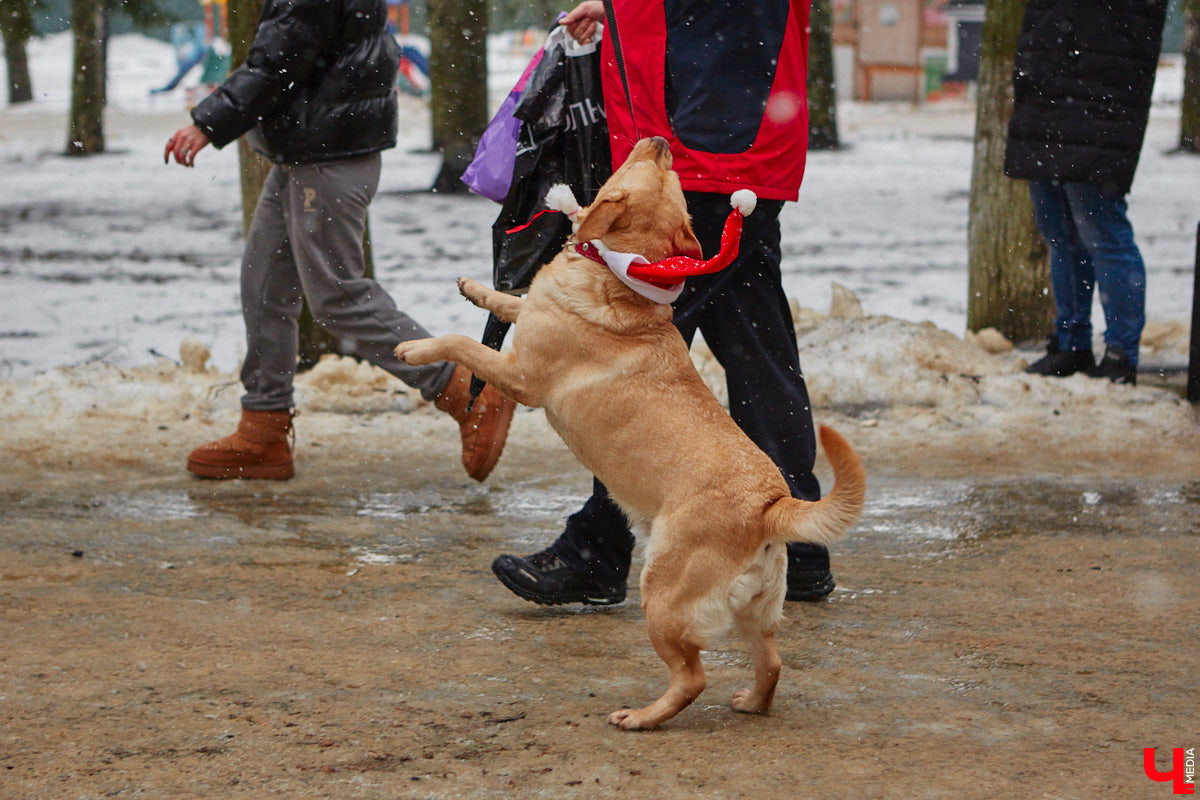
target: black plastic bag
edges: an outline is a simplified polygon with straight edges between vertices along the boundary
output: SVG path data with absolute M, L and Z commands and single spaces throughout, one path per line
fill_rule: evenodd
M 514 114 L 521 124 L 511 187 L 493 227 L 493 284 L 500 291 L 517 291 L 528 287 L 537 271 L 562 249 L 571 232 L 571 221 L 563 214 L 537 214 L 544 209 L 546 193 L 554 184 L 568 184 L 581 205 L 588 205 L 611 172 L 611 155 L 600 81 L 599 35 L 591 45 L 580 46 L 568 36 L 564 27 L 556 26 L 548 36 L 542 59 L 531 74 Z M 498 350 L 510 326 L 490 316 L 482 341 Z
M 538 269 L 556 255 L 570 234 L 570 222 L 560 214 L 533 218 L 543 207 L 548 188 L 558 183 L 568 184 L 582 205 L 588 205 L 611 172 L 611 155 L 601 90 L 598 40 L 587 46 L 577 45 L 560 26 L 548 36 L 542 59 L 529 78 L 513 116 L 521 122 L 511 189 L 493 226 L 494 284 L 497 289 L 512 290 L 527 287 Z

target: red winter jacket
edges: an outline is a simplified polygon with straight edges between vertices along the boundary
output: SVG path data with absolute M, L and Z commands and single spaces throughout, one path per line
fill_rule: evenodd
M 747 187 L 764 199 L 796 200 L 803 175 L 807 148 L 808 120 L 806 91 L 808 0 L 605 0 L 612 5 L 636 123 L 632 119 L 608 31 L 602 44 L 602 84 L 614 166 L 622 164 L 638 138 L 657 135 L 668 139 L 685 190 L 728 194 Z

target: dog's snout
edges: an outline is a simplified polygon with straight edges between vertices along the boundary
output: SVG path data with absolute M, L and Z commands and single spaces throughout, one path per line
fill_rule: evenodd
M 629 159 L 631 163 L 646 162 L 652 162 L 661 169 L 670 169 L 673 161 L 669 142 L 661 136 L 643 138 L 637 142 Z
M 651 144 L 654 151 L 656 164 L 663 169 L 670 169 L 673 164 L 673 158 L 670 149 L 670 144 L 666 139 L 660 136 L 655 136 L 650 139 Z

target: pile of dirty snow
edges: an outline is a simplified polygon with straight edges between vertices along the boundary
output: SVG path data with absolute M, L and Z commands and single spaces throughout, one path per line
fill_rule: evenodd
M 800 358 L 817 421 L 855 428 L 851 437 L 859 447 L 880 448 L 879 456 L 901 466 L 910 460 L 940 460 L 950 467 L 1011 470 L 1032 469 L 1102 471 L 1140 470 L 1168 474 L 1176 470 L 1200 477 L 1200 429 L 1196 410 L 1173 391 L 1152 386 L 1124 386 L 1080 374 L 1060 379 L 1025 374 L 1024 370 L 1040 353 L 1018 351 L 993 329 L 960 337 L 926 323 L 914 323 L 885 316 L 865 315 L 854 296 L 837 286 L 829 314 L 794 307 Z M 714 393 L 725 401 L 724 372 L 702 345 L 693 354 L 699 370 Z M 1184 330 L 1156 331 L 1155 348 L 1174 351 L 1187 342 Z
M 1017 471 L 1134 472 L 1200 477 L 1200 431 L 1195 410 L 1176 393 L 1151 386 L 1119 386 L 1081 375 L 1059 380 L 1024 374 L 1029 355 L 1014 350 L 995 333 L 961 338 L 928 324 L 862 314 L 851 297 L 847 307 L 836 302 L 829 315 L 798 308 L 797 319 L 800 355 L 818 421 L 843 429 L 876 470 L 924 469 L 935 472 Z M 204 346 L 187 341 L 177 363 L 164 359 L 152 366 L 131 368 L 100 364 L 53 369 L 28 378 L 0 381 L 0 447 L 14 460 L 36 465 L 51 451 L 70 449 L 80 465 L 105 462 L 111 453 L 123 453 L 130 468 L 175 468 L 185 447 L 227 433 L 236 424 L 241 390 L 236 375 L 211 369 Z M 385 453 L 416 432 L 444 437 L 452 448 L 454 431 L 420 395 L 377 368 L 348 358 L 330 356 L 297 378 L 297 406 L 305 436 L 343 440 L 369 428 L 367 446 Z M 723 372 L 701 342 L 692 353 L 700 372 L 719 398 L 725 399 Z M 514 428 L 514 437 L 536 437 L 538 447 L 562 447 L 538 412 Z

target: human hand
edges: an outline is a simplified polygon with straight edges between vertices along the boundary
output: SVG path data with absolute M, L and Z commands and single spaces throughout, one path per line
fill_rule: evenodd
M 169 163 L 170 157 L 174 155 L 176 162 L 187 167 L 192 167 L 197 153 L 210 143 L 210 139 L 194 124 L 179 129 L 167 143 L 164 153 L 164 163 Z
M 560 20 L 560 24 L 566 27 L 569 34 L 580 44 L 589 44 L 596 32 L 599 24 L 606 17 L 602 0 L 585 0 Z

